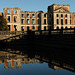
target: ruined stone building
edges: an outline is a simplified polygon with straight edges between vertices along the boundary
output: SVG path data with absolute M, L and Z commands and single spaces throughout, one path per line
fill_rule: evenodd
M 71 13 L 69 7 L 71 6 L 67 5 L 60 5 L 54 4 L 50 6 L 48 6 L 48 26 L 52 28 L 53 29 L 58 29 L 65 28 L 63 29 L 68 28 L 74 28 L 75 26 L 75 13 Z
M 67 5 L 60 5 L 54 4 L 50 6 L 48 6 L 48 10 L 47 13 L 42 11 L 34 12 L 36 11 L 29 12 L 31 11 L 21 11 L 21 9 L 16 7 L 17 8 L 4 8 L 4 10 L 3 15 L 6 20 L 7 20 L 7 24 L 10 31 L 23 31 L 32 30 L 33 31 L 38 30 L 42 30 L 57 29 L 61 29 L 62 27 L 65 28 L 74 28 L 75 26 L 75 13 L 71 13 L 69 7 L 71 6 Z
M 17 31 L 15 30 L 19 31 L 23 30 L 21 31 L 34 30 L 32 31 L 37 30 L 41 30 L 39 29 L 43 30 L 46 29 L 44 30 L 48 30 L 47 16 L 47 13 L 46 13 L 42 11 L 34 12 L 36 11 L 29 12 L 31 11 L 21 11 L 21 9 L 19 8 L 5 8 L 4 11 L 4 18 L 7 20 L 9 29 L 11 31 Z

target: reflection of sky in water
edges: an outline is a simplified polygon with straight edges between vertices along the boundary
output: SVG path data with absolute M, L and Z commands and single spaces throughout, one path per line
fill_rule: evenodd
M 0 75 L 75 75 L 75 73 L 73 73 L 69 71 L 62 69 L 56 70 L 52 70 L 54 69 L 49 68 L 47 63 L 39 63 L 41 64 L 37 63 L 33 64 L 32 63 L 30 64 L 22 64 L 22 67 L 19 69 L 6 69 L 4 68 L 4 64 L 0 64 Z

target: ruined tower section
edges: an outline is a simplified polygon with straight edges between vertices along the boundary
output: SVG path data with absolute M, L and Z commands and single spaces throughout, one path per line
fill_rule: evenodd
M 7 24 L 9 29 L 9 31 L 21 31 L 21 19 L 20 15 L 21 9 L 19 8 L 5 8 L 3 14 L 4 14 L 4 18 L 7 20 Z
M 48 22 L 48 27 L 49 29 L 53 29 L 54 27 L 53 22 L 54 24 L 53 18 L 54 14 L 53 16 L 53 5 L 50 6 L 48 6 L 47 13 L 48 18 L 47 16 Z

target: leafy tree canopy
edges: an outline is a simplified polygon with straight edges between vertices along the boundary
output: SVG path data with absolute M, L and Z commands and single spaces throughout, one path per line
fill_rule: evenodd
M 7 31 L 8 29 L 7 25 L 7 21 L 2 17 L 4 16 L 0 16 L 0 31 Z

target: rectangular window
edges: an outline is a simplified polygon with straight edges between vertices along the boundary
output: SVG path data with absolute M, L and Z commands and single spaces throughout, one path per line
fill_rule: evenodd
M 70 25 L 72 23 L 71 19 L 70 21 Z
M 35 24 L 35 20 L 33 18 L 32 22 L 33 26 Z
M 63 17 L 63 14 L 61 14 L 61 17 Z
M 29 19 L 27 19 L 27 24 L 29 24 Z
M 8 29 L 10 32 L 11 28 L 11 25 L 8 25 Z
M 46 24 L 46 19 L 44 19 L 44 24 Z
M 46 26 L 44 26 L 44 30 L 46 30 Z
M 67 14 L 64 16 L 67 17 Z
M 40 17 L 40 14 L 38 14 L 38 17 Z
M 24 24 L 24 19 L 21 19 L 21 23 Z
M 24 17 L 24 14 L 21 14 L 22 17 Z
M 33 13 L 32 15 L 33 19 L 35 16 Z
M 65 24 L 67 24 L 67 19 L 65 19 Z
M 17 16 L 14 16 L 14 22 L 17 22 Z
M 29 31 L 30 27 L 28 25 L 27 27 L 27 31 Z
M 46 17 L 46 14 L 44 14 L 44 17 Z
M 27 14 L 27 17 L 29 17 L 29 14 Z
M 59 24 L 59 19 L 57 19 L 57 24 Z
M 10 22 L 10 16 L 7 16 L 7 22 Z
M 63 19 L 61 19 L 61 25 L 63 25 Z
M 7 13 L 10 14 L 10 10 L 7 10 Z
M 32 26 L 32 29 L 35 29 L 35 26 Z
M 17 14 L 17 10 L 14 10 L 14 14 Z
M 21 30 L 24 31 L 24 26 L 23 27 L 22 25 Z
M 14 28 L 16 32 L 17 30 L 17 25 L 14 25 Z
M 59 17 L 59 14 L 57 14 L 57 17 Z

